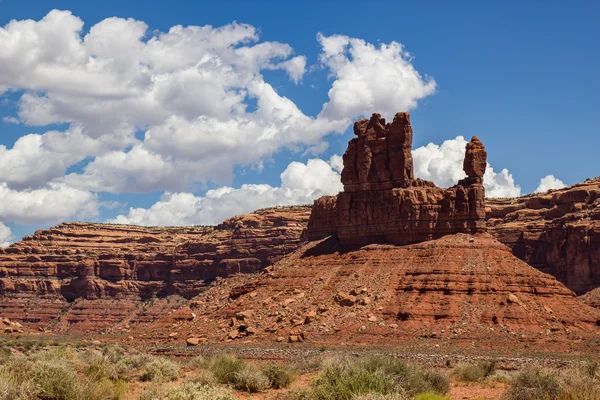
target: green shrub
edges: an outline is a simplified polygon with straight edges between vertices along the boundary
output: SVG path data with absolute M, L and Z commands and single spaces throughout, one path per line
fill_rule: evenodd
M 513 376 L 514 375 L 506 371 L 495 371 L 494 373 L 487 378 L 486 377 L 486 382 L 497 382 L 506 384 L 510 384 L 512 380 Z
M 118 373 L 115 364 L 98 352 L 84 352 L 85 359 L 78 362 L 83 366 L 82 370 L 86 376 L 95 381 L 100 381 L 104 379 L 108 379 L 114 381 L 118 381 Z
M 409 398 L 405 394 L 399 393 L 383 394 L 375 393 L 368 393 L 364 394 L 355 395 L 351 400 L 408 400 Z
M 141 369 L 147 364 L 150 363 L 153 358 L 152 356 L 144 354 L 136 354 L 123 357 L 115 366 L 115 369 L 117 377 L 125 381 L 132 381 L 138 379 L 140 374 Z
M 176 380 L 179 376 L 180 367 L 178 363 L 162 357 L 153 357 L 150 362 L 144 365 L 141 370 L 140 377 L 140 381 L 150 381 L 160 383 L 172 381 Z
M 125 381 L 131 381 L 137 379 L 141 381 L 149 381 L 161 383 L 176 380 L 179 376 L 180 367 L 178 363 L 163 357 L 158 357 L 145 354 L 138 354 L 123 357 L 114 368 L 114 374 L 117 379 L 121 379 Z
M 198 384 L 202 385 L 215 386 L 219 383 L 218 382 L 213 373 L 208 370 L 202 369 L 197 371 L 197 374 L 192 377 L 187 381 Z
M 55 347 L 45 350 L 40 351 L 30 356 L 30 360 L 31 359 L 35 361 L 39 360 L 44 361 L 63 360 L 67 360 L 72 361 L 77 359 L 77 354 L 76 350 L 71 347 L 58 346 L 60 347 Z
M 122 360 L 125 356 L 125 352 L 121 347 L 117 346 L 108 346 L 103 349 L 102 354 L 109 362 L 115 364 Z
M 34 394 L 33 388 L 29 381 L 23 381 L 19 380 L 13 375 L 4 370 L 5 371 L 0 371 L 0 400 L 29 400 L 33 398 Z
M 540 399 L 547 400 L 595 400 L 600 399 L 600 382 L 595 375 L 590 377 L 590 371 L 582 368 L 558 371 L 536 368 L 529 368 L 519 373 L 513 378 L 509 387 L 504 397 L 507 400 L 536 400 Z
M 269 379 L 271 388 L 275 389 L 288 388 L 295 378 L 295 375 L 291 368 L 285 365 L 277 364 L 272 364 L 264 367 L 262 369 L 263 374 Z
M 341 362 L 339 365 L 331 364 L 327 366 L 315 382 L 316 386 L 314 390 L 315 398 L 319 400 L 349 400 L 356 394 L 374 392 L 384 394 L 392 393 L 394 389 L 394 381 L 388 376 L 380 371 L 369 371 L 359 367 L 355 367 Z
M 197 384 L 195 383 L 186 383 L 176 387 L 172 387 L 167 390 L 155 387 L 148 388 L 137 398 L 140 400 L 236 400 L 236 399 L 228 388 L 222 388 Z
M 319 371 L 323 368 L 323 361 L 321 357 L 309 357 L 307 358 L 301 358 L 295 361 L 291 364 L 292 368 L 300 373 L 307 373 Z
M 236 380 L 235 375 L 246 367 L 246 363 L 242 360 L 232 355 L 225 354 L 213 358 L 208 361 L 208 369 L 212 372 L 219 383 L 228 384 L 235 384 Z
M 156 386 L 152 386 L 145 388 L 143 392 L 138 396 L 138 400 L 163 400 L 165 395 L 165 391 L 160 387 Z
M 484 371 L 476 365 L 472 364 L 459 364 L 452 370 L 451 376 L 457 380 L 465 382 L 478 382 L 484 380 Z
M 32 379 L 33 385 L 37 398 L 46 399 L 74 400 L 82 398 L 82 387 L 80 386 L 75 372 L 72 367 L 62 360 L 53 360 L 45 361 L 38 361 L 35 366 Z
M 22 355 L 15 355 L 6 360 L 0 367 L 0 374 L 7 379 L 9 379 L 19 385 L 27 381 L 31 378 L 33 371 L 34 366 L 34 362 L 28 358 Z
M 486 361 L 476 365 L 472 364 L 460 364 L 456 366 L 452 372 L 452 376 L 456 379 L 460 381 L 467 382 L 480 382 L 490 376 L 495 372 L 496 362 L 494 361 Z
M 210 360 L 204 357 L 200 356 L 196 356 L 188 360 L 188 366 L 192 369 L 209 369 L 210 365 Z
M 314 400 L 315 398 L 313 391 L 305 388 L 300 389 L 295 389 L 289 392 L 280 394 L 276 398 L 276 400 Z
M 413 399 L 415 400 L 451 400 L 450 397 L 441 395 L 434 393 L 429 392 L 431 393 L 425 393 L 418 395 Z
M 271 387 L 271 383 L 269 379 L 263 372 L 258 369 L 250 367 L 247 367 L 235 373 L 234 378 L 235 382 L 234 383 L 236 389 L 246 391 L 252 393 L 263 392 Z
M 596 361 L 592 361 L 590 362 L 586 362 L 581 368 L 582 372 L 592 378 L 597 378 L 600 374 L 600 362 Z
M 560 386 L 558 400 L 596 400 L 600 399 L 600 382 L 596 375 L 591 376 L 589 370 L 579 368 L 563 371 L 561 371 L 559 380 Z
M 510 386 L 504 396 L 506 400 L 530 400 L 557 399 L 560 391 L 560 383 L 556 372 L 546 369 L 532 368 L 528 368 L 519 373 L 513 378 Z
M 434 392 L 440 394 L 444 394 L 448 392 L 450 385 L 448 378 L 439 372 L 425 370 L 419 367 L 408 364 L 398 359 L 387 357 L 372 356 L 357 359 L 345 358 L 337 358 L 326 360 L 324 369 L 315 383 L 316 387 L 314 392 L 317 399 L 350 399 L 354 395 L 365 393 L 375 393 L 382 394 L 403 393 L 410 396 L 425 392 Z
M 409 364 L 395 358 L 387 357 L 372 356 L 359 360 L 359 365 L 370 371 L 382 371 L 393 379 L 396 388 L 405 392 L 410 395 L 414 395 L 426 392 L 432 392 L 440 394 L 446 394 L 450 388 L 450 383 L 447 377 L 443 374 L 435 371 L 427 370 L 417 366 Z

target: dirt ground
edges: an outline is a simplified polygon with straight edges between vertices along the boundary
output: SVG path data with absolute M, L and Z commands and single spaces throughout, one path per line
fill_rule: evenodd
M 506 389 L 506 386 L 502 384 L 497 384 L 493 386 L 490 386 L 486 384 L 472 384 L 466 385 L 453 383 L 449 395 L 452 400 L 465 400 L 469 399 L 488 400 L 500 400 Z

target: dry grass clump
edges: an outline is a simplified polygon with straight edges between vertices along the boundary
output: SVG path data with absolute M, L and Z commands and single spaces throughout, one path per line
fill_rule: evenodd
M 504 396 L 504 400 L 596 400 L 600 399 L 600 380 L 595 369 L 585 367 L 577 369 L 557 370 L 552 370 L 545 368 L 529 368 L 519 373 L 513 378 L 509 387 Z

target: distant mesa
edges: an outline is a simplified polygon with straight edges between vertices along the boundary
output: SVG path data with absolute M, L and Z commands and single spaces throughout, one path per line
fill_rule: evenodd
M 377 112 L 369 119 L 358 120 L 354 126 L 354 132 L 357 137 L 350 140 L 343 158 L 344 167 L 341 175 L 344 191 L 335 196 L 325 196 L 315 201 L 306 234 L 308 240 L 318 240 L 335 234 L 342 245 L 362 245 L 370 243 L 385 243 L 401 245 L 421 242 L 438 238 L 448 234 L 464 233 L 469 234 L 486 232 L 485 211 L 485 192 L 483 181 L 488 156 L 483 144 L 476 136 L 467 144 L 464 165 L 464 170 L 467 176 L 450 189 L 437 188 L 433 182 L 414 178 L 413 158 L 411 153 L 413 134 L 409 112 L 400 112 L 395 115 L 393 122 L 387 123 Z

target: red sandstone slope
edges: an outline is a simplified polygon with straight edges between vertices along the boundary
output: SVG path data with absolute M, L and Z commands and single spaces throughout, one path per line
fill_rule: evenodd
M 316 344 L 336 343 L 385 344 L 413 341 L 420 337 L 465 340 L 500 340 L 551 341 L 588 337 L 599 334 L 600 312 L 577 301 L 575 295 L 552 277 L 534 269 L 512 255 L 508 248 L 486 234 L 474 236 L 458 234 L 419 244 L 405 246 L 371 245 L 354 249 L 344 249 L 333 239 L 310 243 L 267 269 L 258 277 L 239 276 L 215 284 L 194 299 L 190 308 L 198 317 L 191 322 L 159 324 L 151 331 L 151 336 L 168 340 L 168 335 L 178 331 L 180 338 L 196 336 L 208 341 L 247 340 L 262 343 L 303 339 Z
M 138 313 L 149 314 L 147 319 L 153 320 L 152 312 L 161 315 L 171 310 L 170 306 L 161 307 L 157 304 L 152 310 L 139 311 L 139 301 L 157 296 L 176 295 L 189 298 L 195 295 L 211 280 L 240 272 L 257 272 L 298 247 L 300 235 L 306 223 L 310 211 L 309 207 L 281 207 L 257 211 L 229 219 L 217 227 L 152 228 L 109 224 L 66 223 L 50 229 L 39 231 L 6 249 L 0 250 L 0 315 L 37 327 L 48 328 L 57 323 L 61 329 L 98 329 L 126 319 L 136 319 Z M 119 299 L 119 305 L 115 307 L 115 299 Z
M 529 195 L 514 199 L 487 199 L 487 220 L 490 232 L 499 240 L 512 248 L 513 254 L 535 267 L 554 276 L 572 290 L 581 294 L 600 286 L 600 178 L 594 178 L 573 186 L 544 193 Z

